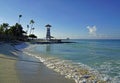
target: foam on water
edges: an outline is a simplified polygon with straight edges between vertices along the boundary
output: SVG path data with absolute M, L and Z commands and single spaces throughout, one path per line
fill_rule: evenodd
M 100 74 L 97 70 L 93 69 L 90 67 L 81 63 L 74 63 L 68 60 L 63 60 L 53 57 L 49 58 L 51 57 L 48 58 L 47 56 L 46 58 L 40 57 L 40 55 L 32 53 L 31 53 L 29 49 L 27 47 L 27 51 L 24 51 L 22 52 L 28 55 L 36 58 L 40 60 L 41 63 L 42 61 L 44 65 L 45 64 L 48 68 L 52 69 L 57 72 L 58 72 L 62 75 L 66 77 L 64 78 L 67 78 L 75 80 L 76 83 L 87 83 L 85 82 L 90 83 L 97 83 L 101 82 L 102 83 L 102 82 L 109 83 L 115 83 L 113 82 L 112 82 L 111 78 L 106 75 Z
M 93 49 L 93 47 L 88 48 L 84 47 L 82 48 L 79 46 L 84 45 L 84 44 L 79 44 L 81 45 L 75 44 L 76 45 L 72 44 L 66 45 L 67 44 L 57 45 L 51 45 L 51 47 L 50 47 L 47 45 L 40 45 L 34 44 L 36 45 L 31 45 L 27 48 L 24 49 L 23 52 L 24 53 L 28 55 L 36 58 L 41 62 L 47 66 L 47 67 L 52 69 L 57 72 L 58 72 L 62 75 L 66 77 L 66 78 L 73 79 L 77 82 L 75 83 L 86 83 L 84 82 L 91 83 L 96 83 L 101 81 L 101 83 L 105 82 L 106 83 L 120 83 L 120 61 L 118 60 L 119 58 L 119 52 L 114 51 L 110 52 L 112 51 L 109 52 L 109 50 L 105 51 L 101 48 L 102 49 Z M 111 53 L 112 53 L 116 56 L 113 57 Z M 85 43 L 85 47 L 86 46 L 89 46 L 87 45 Z M 46 50 L 46 46 L 48 47 Z M 95 47 L 99 47 L 101 46 L 97 46 Z M 73 47 L 76 46 L 78 47 Z M 93 46 L 92 44 L 91 46 Z M 54 55 L 55 53 L 55 57 Z M 78 50 L 79 49 L 81 50 Z

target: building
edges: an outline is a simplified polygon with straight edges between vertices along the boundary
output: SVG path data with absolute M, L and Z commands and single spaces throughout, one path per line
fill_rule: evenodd
M 47 40 L 51 40 L 51 38 L 50 27 L 53 27 L 51 25 L 47 24 L 45 27 L 47 28 L 46 39 Z

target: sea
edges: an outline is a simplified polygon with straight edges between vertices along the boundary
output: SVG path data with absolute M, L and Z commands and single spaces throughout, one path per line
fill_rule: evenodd
M 38 59 L 38 57 L 42 57 L 41 61 L 42 60 L 48 60 L 48 59 L 52 61 L 53 59 L 55 62 L 55 58 L 57 61 L 58 59 L 60 63 L 61 62 L 63 61 L 67 63 L 65 64 L 69 64 L 71 63 L 72 65 L 79 66 L 81 64 L 82 64 L 88 67 L 85 68 L 91 68 L 97 71 L 102 75 L 105 76 L 111 80 L 113 81 L 110 83 L 120 83 L 120 40 L 118 39 L 71 39 L 73 40 L 68 40 L 76 43 L 71 43 L 53 44 L 36 44 L 26 50 L 29 50 L 32 54 L 32 55 L 36 56 Z

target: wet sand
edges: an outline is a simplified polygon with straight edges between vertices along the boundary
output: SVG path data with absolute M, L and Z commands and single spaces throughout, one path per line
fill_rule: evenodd
M 63 76 L 57 73 L 52 70 L 47 68 L 43 63 L 37 63 L 29 62 L 21 61 L 17 63 L 17 71 L 19 72 L 21 83 L 75 83 L 73 80 L 67 79 Z
M 16 65 L 15 67 L 17 59 L 16 57 L 17 57 L 15 54 L 16 52 L 12 46 L 8 44 L 3 44 L 1 45 L 0 46 L 0 83 L 20 83 L 20 81 L 18 77 L 18 74 L 16 70 Z
M 20 81 L 18 77 L 18 74 L 17 74 L 15 65 L 16 61 L 15 60 L 11 60 L 1 59 L 0 57 L 0 83 L 20 83 Z
M 20 54 L 18 54 L 23 51 L 20 51 L 18 52 L 14 47 L 9 44 L 1 44 L 0 47 L 0 83 L 75 83 L 74 80 L 67 79 L 63 76 L 57 73 L 52 70 L 47 68 L 43 63 L 37 63 L 33 61 L 33 62 L 28 61 L 24 61 L 21 59 L 20 58 Z

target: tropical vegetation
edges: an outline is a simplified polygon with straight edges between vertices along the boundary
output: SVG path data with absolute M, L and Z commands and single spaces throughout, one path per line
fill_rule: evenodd
M 16 23 L 15 25 L 11 26 L 10 27 L 8 23 L 4 23 L 0 25 L 0 40 L 5 40 L 3 41 L 7 40 L 5 41 L 16 40 L 22 40 L 22 41 L 27 39 L 27 35 L 25 35 L 26 33 L 23 29 L 23 28 L 20 24 Z
M 29 37 L 33 39 L 36 39 L 38 37 L 33 34 L 30 34 Z
M 11 26 L 7 23 L 4 23 L 0 24 L 0 41 L 16 41 L 14 40 L 24 41 L 28 40 L 32 38 L 33 39 L 38 37 L 34 34 L 33 33 L 35 28 L 33 28 L 33 24 L 35 23 L 34 20 L 30 20 L 31 27 L 29 35 L 28 36 L 29 25 L 27 25 L 27 30 L 25 31 L 24 32 L 23 27 L 20 23 L 20 19 L 22 16 L 23 15 L 19 15 L 18 23 L 16 23 L 16 24 Z

